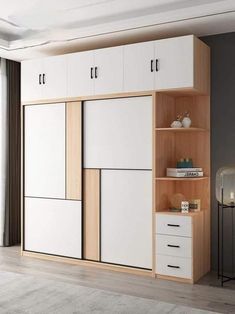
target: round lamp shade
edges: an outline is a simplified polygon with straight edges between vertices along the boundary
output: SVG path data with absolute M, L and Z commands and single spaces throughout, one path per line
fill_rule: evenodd
M 235 204 L 235 166 L 233 167 L 224 167 L 219 169 L 216 174 L 216 197 L 219 202 L 222 203 L 222 189 L 223 191 L 223 204 L 230 206 Z

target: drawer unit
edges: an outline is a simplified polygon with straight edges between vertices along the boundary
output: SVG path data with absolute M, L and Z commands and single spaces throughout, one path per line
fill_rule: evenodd
M 187 279 L 191 279 L 192 277 L 192 259 L 190 258 L 184 258 L 172 256 L 161 255 L 157 255 L 156 258 L 156 273 L 160 275 L 170 276 L 183 278 Z
M 158 234 L 157 236 L 156 234 L 156 254 L 159 255 L 165 255 L 179 257 L 191 258 L 192 256 L 192 239 L 190 238 L 173 236 L 165 235 Z
M 162 234 L 179 236 L 188 237 L 192 237 L 192 221 L 191 217 L 183 216 L 179 216 L 167 214 L 157 214 L 156 217 L 156 233 L 158 234 Z

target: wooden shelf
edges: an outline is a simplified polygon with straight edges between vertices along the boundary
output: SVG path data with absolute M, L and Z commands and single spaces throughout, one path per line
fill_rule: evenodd
M 203 128 L 198 128 L 194 127 L 188 128 L 174 128 L 168 127 L 170 128 L 155 128 L 155 131 L 162 131 L 166 132 L 164 131 L 171 132 L 208 132 L 208 130 Z
M 160 181 L 193 181 L 206 180 L 210 178 L 205 176 L 203 177 L 188 177 L 184 178 L 186 177 L 182 178 L 170 177 L 156 177 L 155 180 Z

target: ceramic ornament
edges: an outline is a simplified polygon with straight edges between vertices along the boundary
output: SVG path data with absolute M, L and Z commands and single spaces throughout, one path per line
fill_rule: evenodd
M 184 117 L 182 121 L 182 126 L 185 128 L 190 128 L 192 122 L 189 116 L 189 113 L 187 112 L 186 111 Z

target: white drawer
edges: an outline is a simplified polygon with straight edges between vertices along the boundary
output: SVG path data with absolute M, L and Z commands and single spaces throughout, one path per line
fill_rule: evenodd
M 192 222 L 191 217 L 166 214 L 156 214 L 156 233 L 159 234 L 164 234 L 180 236 L 192 237 Z
M 161 255 L 157 255 L 156 258 L 156 273 L 160 275 L 172 276 L 177 277 L 189 279 L 193 278 L 192 277 L 192 259 L 190 258 L 186 258 L 176 257 Z
M 192 258 L 192 239 L 190 238 L 173 236 L 158 234 L 156 236 L 156 254 L 173 256 L 178 257 Z

